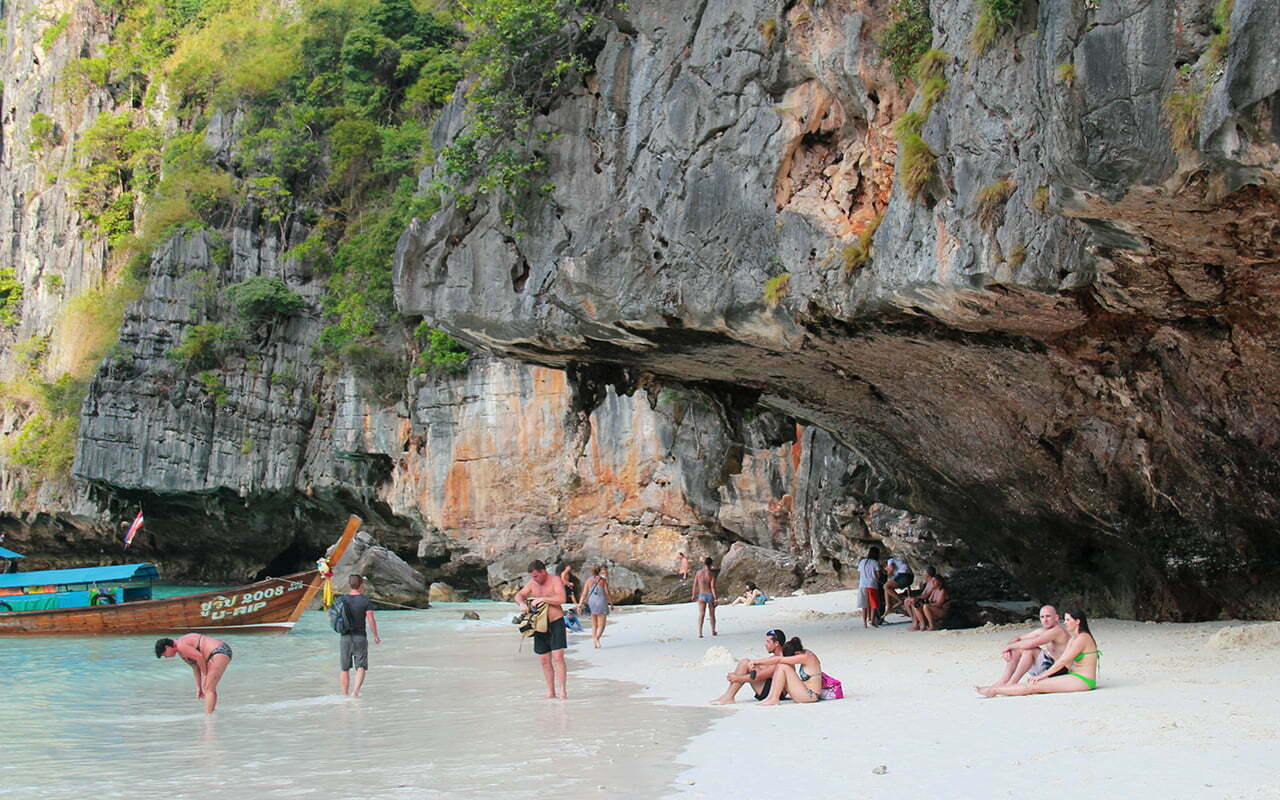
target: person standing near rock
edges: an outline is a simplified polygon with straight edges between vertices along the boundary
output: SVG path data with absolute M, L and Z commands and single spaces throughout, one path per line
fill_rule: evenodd
M 593 644 L 596 649 L 601 647 L 600 640 L 607 624 L 607 616 L 610 610 L 610 598 L 607 579 L 602 576 L 602 567 L 598 565 L 593 568 L 591 577 L 584 583 L 580 610 L 585 609 L 591 615 Z
M 905 610 L 905 604 L 903 598 L 899 596 L 898 590 L 910 591 L 915 578 L 907 561 L 895 556 L 889 558 L 887 562 L 887 577 L 883 587 L 885 604 L 884 609 L 884 614 L 888 614 L 896 604 Z
M 879 547 L 874 545 L 869 548 L 867 556 L 858 562 L 857 567 L 859 574 L 859 592 L 863 594 L 864 601 L 862 611 L 864 627 L 875 626 L 879 625 L 880 610 L 882 606 L 880 594 L 881 584 L 881 567 L 879 561 Z
M 677 568 L 677 572 L 681 581 L 687 580 L 690 565 L 687 556 L 682 552 L 678 553 Z
M 345 612 L 350 626 L 348 632 L 340 635 L 340 684 L 344 695 L 358 697 L 368 669 L 368 643 L 367 632 L 372 631 L 375 644 L 381 644 L 371 600 L 362 594 L 363 576 L 353 574 L 348 579 L 349 591 L 343 598 Z M 355 674 L 354 684 L 350 679 L 350 671 L 354 666 Z
M 566 603 L 572 605 L 576 605 L 579 601 L 577 594 L 577 583 L 573 574 L 571 565 L 566 562 L 560 574 L 560 577 L 565 589 L 566 599 Z
M 563 583 L 559 577 L 547 572 L 545 564 L 540 560 L 535 560 L 527 567 L 531 578 L 513 598 L 522 611 L 529 611 L 531 605 L 548 605 L 548 628 L 546 632 L 533 632 L 533 651 L 539 656 L 547 686 L 547 699 L 567 699 L 566 670 L 563 651 L 567 648 L 567 635 L 563 609 L 565 601 L 565 591 Z
M 709 611 L 712 635 L 717 636 L 715 607 L 716 603 L 716 580 L 712 567 L 713 561 L 711 557 L 705 557 L 704 566 L 695 574 L 692 589 L 692 599 L 698 603 L 698 637 L 703 639 L 703 630 L 704 620 Z

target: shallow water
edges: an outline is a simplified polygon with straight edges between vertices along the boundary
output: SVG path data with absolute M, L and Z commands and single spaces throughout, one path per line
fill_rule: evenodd
M 428 611 L 376 612 L 384 643 L 370 646 L 371 669 L 361 699 L 345 699 L 338 688 L 337 638 L 320 612 L 308 612 L 291 635 L 226 635 L 236 655 L 220 685 L 217 713 L 204 715 L 190 669 L 178 659 L 156 660 L 152 637 L 0 638 L 0 797 L 95 798 L 180 796 L 225 798 L 228 788 L 248 798 L 307 796 L 383 798 L 477 797 L 498 792 L 509 798 L 551 792 L 582 798 L 623 792 L 630 797 L 665 797 L 680 766 L 672 761 L 689 737 L 705 729 L 711 717 L 701 709 L 676 708 L 629 696 L 632 686 L 570 676 L 570 701 L 549 701 L 530 641 L 521 642 L 509 623 L 513 605 L 497 603 L 442 604 Z M 570 669 L 575 648 L 590 646 L 589 637 L 571 634 Z M 464 608 L 481 612 L 480 622 L 460 620 Z

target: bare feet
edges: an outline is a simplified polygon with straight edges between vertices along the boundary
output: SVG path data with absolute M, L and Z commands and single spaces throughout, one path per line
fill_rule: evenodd
M 757 702 L 756 705 L 761 706 L 776 706 L 780 704 L 778 700 L 765 699 Z
M 712 700 L 708 704 L 717 705 L 731 704 L 734 700 L 727 699 L 722 696 Z
M 989 699 L 995 697 L 996 695 L 994 687 L 984 687 L 978 691 L 982 696 Z
M 557 695 L 553 692 L 549 692 L 545 695 L 545 699 L 557 699 Z

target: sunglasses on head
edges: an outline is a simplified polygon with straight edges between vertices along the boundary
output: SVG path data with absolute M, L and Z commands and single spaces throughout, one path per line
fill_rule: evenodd
M 777 638 L 779 633 L 776 629 L 772 629 L 768 631 L 767 630 L 765 635 L 772 638 Z

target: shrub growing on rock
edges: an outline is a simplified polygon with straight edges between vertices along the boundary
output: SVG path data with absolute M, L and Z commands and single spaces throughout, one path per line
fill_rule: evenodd
M 8 327 L 17 324 L 20 318 L 20 312 L 24 290 L 23 284 L 17 279 L 13 268 L 0 269 L 0 326 Z
M 1200 116 L 1204 103 L 1204 94 L 1189 86 L 1173 92 L 1165 99 L 1164 106 L 1170 128 L 1171 138 L 1175 148 L 1182 150 L 1192 150 L 1196 146 Z
M 188 328 L 184 333 L 181 343 L 172 349 L 168 354 L 171 359 L 183 363 L 191 370 L 208 370 L 218 367 L 234 347 L 237 340 L 236 334 L 221 324 L 210 322 L 206 322 Z
M 763 291 L 763 298 L 770 307 L 776 307 L 786 295 L 789 287 L 790 274 L 787 271 L 769 279 L 765 284 Z
M 846 274 L 850 274 L 870 260 L 872 240 L 876 231 L 883 219 L 885 213 L 881 212 L 863 228 L 855 242 L 845 246 L 842 253 L 844 270 Z
M 306 301 L 297 293 L 292 290 L 279 278 L 256 276 L 232 285 L 225 290 L 227 298 L 235 312 L 246 319 L 257 321 L 264 321 L 275 318 L 286 317 L 301 310 L 307 306 Z
M 999 222 L 1005 205 L 1015 188 L 1014 182 L 1010 178 L 1005 177 L 985 187 L 978 192 L 976 198 L 977 216 L 980 224 L 984 229 L 993 230 Z
M 1022 0 L 980 0 L 982 8 L 971 35 L 971 49 L 973 56 L 983 56 L 1001 31 L 1012 26 L 1021 12 Z
M 932 45 L 932 24 L 926 0 L 895 0 L 889 8 L 893 21 L 880 36 L 879 43 L 883 59 L 888 62 L 890 71 L 901 85 L 910 76 L 912 68 Z
M 924 188 L 933 177 L 936 169 L 936 156 L 924 141 L 921 132 L 925 119 L 924 113 L 916 112 L 908 112 L 898 119 L 894 127 L 895 137 L 898 143 L 898 174 L 909 197 L 918 200 Z

